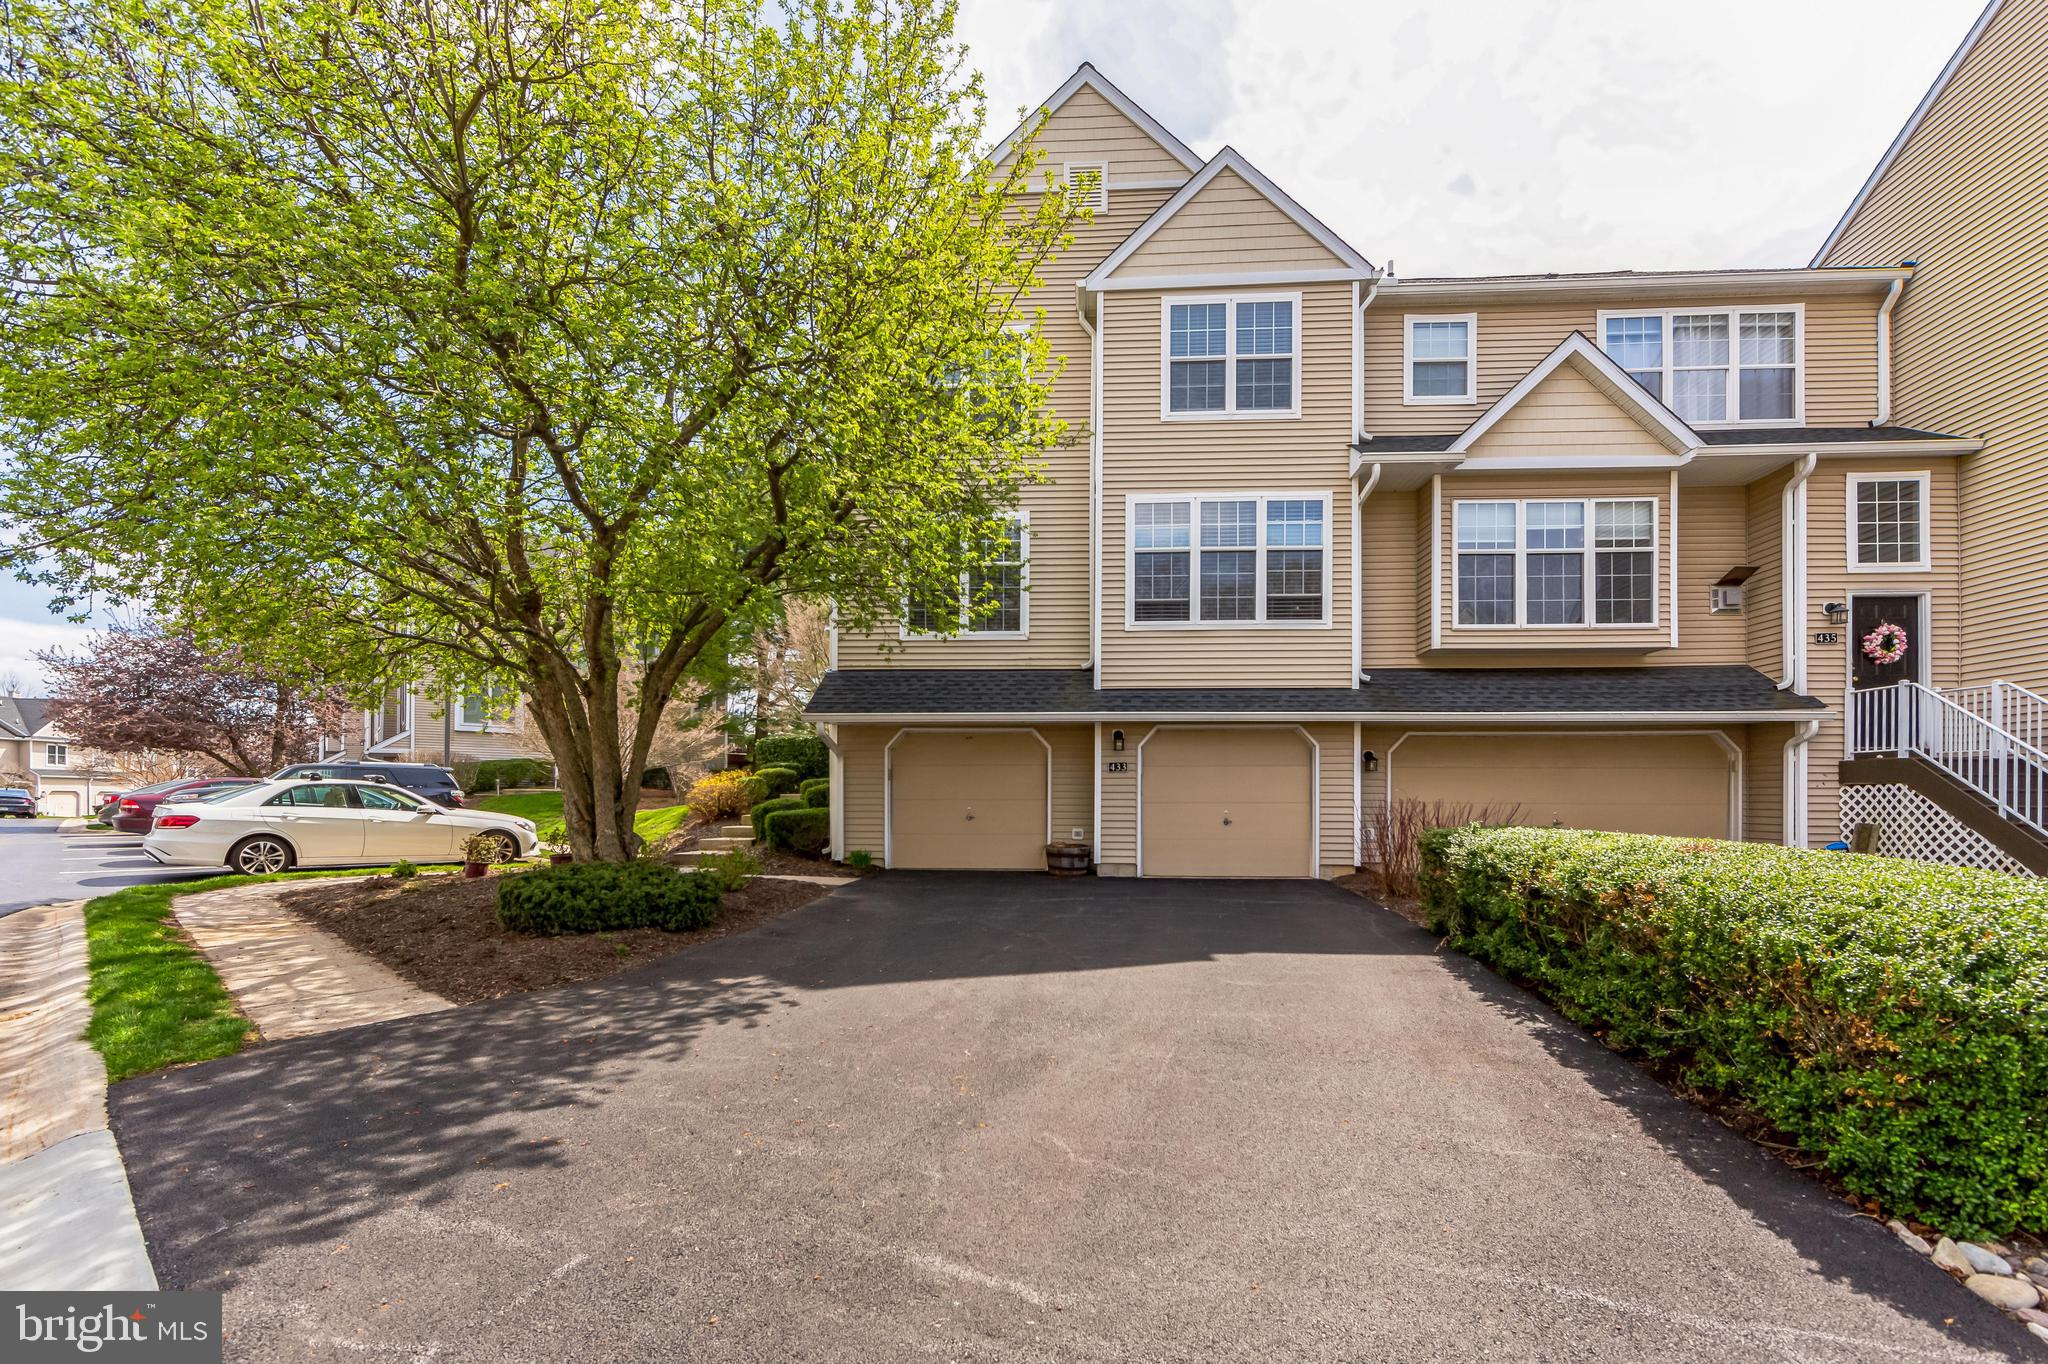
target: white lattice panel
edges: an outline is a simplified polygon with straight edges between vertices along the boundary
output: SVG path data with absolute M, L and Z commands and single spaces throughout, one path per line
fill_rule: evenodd
M 1980 868 L 2020 875 L 2030 875 L 2027 869 L 1925 796 L 1902 784 L 1846 785 L 1840 791 L 1842 838 L 1848 841 L 1856 823 L 1873 822 L 1880 826 L 1879 852 L 1884 855 Z

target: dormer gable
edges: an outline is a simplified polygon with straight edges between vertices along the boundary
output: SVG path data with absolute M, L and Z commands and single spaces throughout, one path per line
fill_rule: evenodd
M 1474 460 L 1521 457 L 1665 457 L 1686 455 L 1702 443 L 1694 431 L 1581 333 L 1572 333 L 1453 441 L 1447 452 Z
M 1058 185 L 1098 173 L 1110 193 L 1118 189 L 1166 189 L 1180 186 L 1204 164 L 1201 157 L 1091 66 L 1085 62 L 1069 79 L 997 145 L 989 160 L 999 170 L 1009 167 L 1028 143 L 1041 154 L 1032 178 L 1034 188 Z
M 1234 150 L 1226 146 L 1081 282 L 1087 289 L 1132 289 L 1220 282 L 1300 282 L 1373 277 L 1377 269 Z

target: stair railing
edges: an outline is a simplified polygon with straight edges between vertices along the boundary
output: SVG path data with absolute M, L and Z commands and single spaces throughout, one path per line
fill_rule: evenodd
M 2048 699 L 2018 684 L 2001 681 L 1937 689 L 1954 703 L 2030 745 L 2048 752 L 2048 703 Z
M 1915 683 L 1903 682 L 1883 687 L 1851 691 L 1849 749 L 1853 755 L 1887 755 L 1925 759 L 1997 807 L 2000 815 L 2048 835 L 2048 753 L 1939 691 Z M 1980 699 L 1999 709 L 2012 698 L 1993 694 Z

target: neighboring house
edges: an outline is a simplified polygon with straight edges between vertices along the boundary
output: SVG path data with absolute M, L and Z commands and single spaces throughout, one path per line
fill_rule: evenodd
M 528 718 L 523 702 L 512 693 L 474 691 L 451 693 L 429 686 L 401 686 L 388 689 L 380 706 L 360 712 L 360 729 L 340 736 L 343 754 L 408 762 L 454 763 L 507 758 L 549 758 L 544 739 Z
M 1819 845 L 1879 811 L 1891 841 L 1919 828 L 1913 851 L 2003 866 L 2048 864 L 2017 823 L 1883 773 L 1887 804 L 1843 803 L 1844 759 L 1857 750 L 1914 751 L 1928 730 L 1905 682 L 1944 688 L 1997 673 L 1966 669 L 1965 563 L 1957 484 L 1984 442 L 1964 417 L 1902 421 L 1890 390 L 1887 318 L 1916 271 L 1891 259 L 1799 269 L 1397 279 L 1379 269 L 1232 149 L 1201 157 L 1086 64 L 1042 106 L 1046 179 L 1098 185 L 1095 212 L 1033 299 L 1062 369 L 1052 399 L 1083 440 L 1046 453 L 1051 482 L 1023 492 L 1013 568 L 995 571 L 1000 607 L 959 638 L 932 638 L 918 612 L 874 635 L 842 634 L 809 712 L 833 747 L 833 846 L 902 867 L 1039 867 L 1048 838 L 1087 841 L 1102 874 L 1328 876 L 1359 863 L 1373 807 L 1400 798 L 1519 805 L 1522 822 Z M 1867 657 L 1859 640 L 1889 623 L 1907 640 L 1898 662 Z
M 36 796 L 38 811 L 48 815 L 75 816 L 92 813 L 102 795 L 127 789 L 133 782 L 102 754 L 83 747 L 47 719 L 49 698 L 0 697 L 0 785 L 23 785 Z

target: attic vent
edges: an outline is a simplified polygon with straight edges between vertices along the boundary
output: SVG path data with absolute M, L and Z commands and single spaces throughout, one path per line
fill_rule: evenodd
M 1077 200 L 1098 214 L 1107 210 L 1107 163 L 1068 163 L 1064 166 L 1064 183 Z

